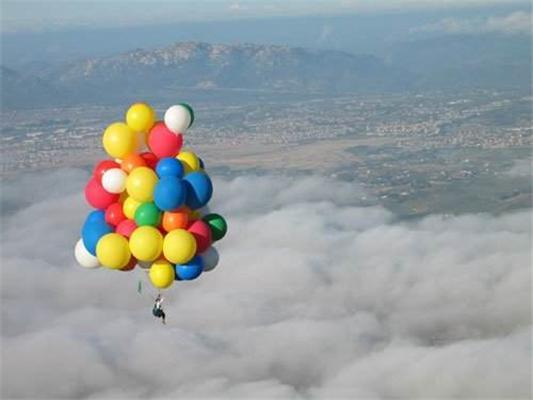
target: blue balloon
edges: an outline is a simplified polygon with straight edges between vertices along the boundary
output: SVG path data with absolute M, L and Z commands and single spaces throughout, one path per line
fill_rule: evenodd
M 178 159 L 171 157 L 166 157 L 161 159 L 160 159 L 156 166 L 156 172 L 159 177 L 168 176 L 172 176 L 182 178 L 184 174 L 184 169 L 182 163 Z
M 105 222 L 105 211 L 101 210 L 95 210 L 91 212 L 90 212 L 87 217 L 84 223 L 84 225 L 89 223 L 98 222 Z
M 99 211 L 94 211 L 89 214 L 82 228 L 81 235 L 83 243 L 86 248 L 92 255 L 96 256 L 96 247 L 98 242 L 100 238 L 106 234 L 114 232 L 112 226 L 105 222 L 105 213 L 101 210 L 97 210 Z
M 213 187 L 209 176 L 203 172 L 191 172 L 183 180 L 186 187 L 187 196 L 185 201 L 187 206 L 194 210 L 205 206 L 211 198 L 213 191 Z
M 176 280 L 192 280 L 197 278 L 203 271 L 203 262 L 200 256 L 194 256 L 188 263 L 184 264 L 175 264 L 175 270 Z
M 186 198 L 186 189 L 182 180 L 173 176 L 163 176 L 156 185 L 154 192 L 154 202 L 158 208 L 164 211 L 171 211 L 183 206 Z

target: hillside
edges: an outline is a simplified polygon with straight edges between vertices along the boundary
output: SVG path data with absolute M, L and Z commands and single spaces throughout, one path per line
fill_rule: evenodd
M 413 76 L 404 70 L 389 66 L 379 58 L 368 55 L 353 55 L 342 51 L 312 50 L 282 46 L 244 44 L 240 45 L 221 45 L 196 42 L 180 42 L 166 48 L 151 50 L 139 49 L 108 57 L 86 59 L 51 68 L 44 68 L 36 73 L 39 80 L 55 87 L 51 93 L 47 88 L 43 94 L 60 92 L 69 102 L 89 101 L 103 95 L 117 98 L 126 93 L 157 95 L 178 88 L 211 89 L 234 89 L 254 91 L 305 93 L 347 93 L 382 92 L 404 90 L 412 84 Z M 10 87 L 1 94 L 6 104 L 20 103 L 24 86 Z M 58 100 L 50 98 L 51 103 Z

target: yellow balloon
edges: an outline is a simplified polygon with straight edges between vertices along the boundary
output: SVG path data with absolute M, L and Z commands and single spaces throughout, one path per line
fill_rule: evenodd
M 121 235 L 116 233 L 108 233 L 99 239 L 96 248 L 96 254 L 99 262 L 104 266 L 113 269 L 120 269 L 126 266 L 130 259 L 131 255 L 127 239 Z
M 155 287 L 163 289 L 171 286 L 175 279 L 175 272 L 174 268 L 167 260 L 162 259 L 153 263 L 149 270 L 149 277 L 151 282 Z
M 138 132 L 147 132 L 151 129 L 155 122 L 156 114 L 152 107 L 145 103 L 135 103 L 127 110 L 126 115 L 126 123 L 133 131 Z
M 105 151 L 112 157 L 121 159 L 132 152 L 137 148 L 137 140 L 136 135 L 130 127 L 124 123 L 120 122 L 116 122 L 108 126 L 104 132 L 103 138 L 102 140 Z
M 152 201 L 155 187 L 158 181 L 158 178 L 154 170 L 148 167 L 137 167 L 131 171 L 126 181 L 126 190 L 131 197 L 140 202 L 145 202 Z
M 137 209 L 142 203 L 136 200 L 130 196 L 128 196 L 124 202 L 123 205 L 123 212 L 125 216 L 129 219 L 134 220 L 135 213 Z
M 187 174 L 194 171 L 199 171 L 200 169 L 200 162 L 198 158 L 195 153 L 188 151 L 181 151 L 176 157 L 177 159 L 181 161 L 182 165 L 183 165 L 185 174 Z
M 132 233 L 129 240 L 129 247 L 133 256 L 140 261 L 154 261 L 160 256 L 163 245 L 163 236 L 159 230 L 151 226 L 142 226 L 135 229 Z
M 173 263 L 180 264 L 186 263 L 194 257 L 197 249 L 197 244 L 195 238 L 191 233 L 183 229 L 174 229 L 165 236 L 163 244 L 163 253 L 166 259 Z

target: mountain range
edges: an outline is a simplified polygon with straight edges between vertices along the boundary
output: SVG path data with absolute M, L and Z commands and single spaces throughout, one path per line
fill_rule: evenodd
M 371 55 L 357 55 L 342 51 L 310 49 L 275 45 L 239 44 L 212 44 L 201 42 L 180 42 L 158 49 L 138 49 L 110 56 L 90 58 L 52 66 L 40 63 L 26 66 L 25 73 L 1 66 L 2 106 L 8 108 L 48 105 L 73 104 L 98 101 L 121 102 L 130 96 L 140 96 L 153 99 L 185 88 L 200 91 L 227 90 L 277 93 L 328 94 L 400 92 L 405 90 L 438 89 L 458 87 L 517 87 L 527 79 L 529 64 L 520 59 L 500 57 L 491 63 L 482 58 L 477 61 L 468 56 L 469 45 L 455 45 L 457 54 L 453 65 L 446 65 L 447 43 L 440 43 L 438 50 L 431 41 L 422 46 L 407 44 L 398 47 L 387 60 Z

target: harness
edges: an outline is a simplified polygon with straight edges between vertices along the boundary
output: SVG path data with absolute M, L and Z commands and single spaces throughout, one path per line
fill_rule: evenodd
M 160 318 L 158 317 L 162 317 L 163 313 L 162 309 L 160 308 L 158 308 L 154 305 L 152 312 L 154 316 Z

